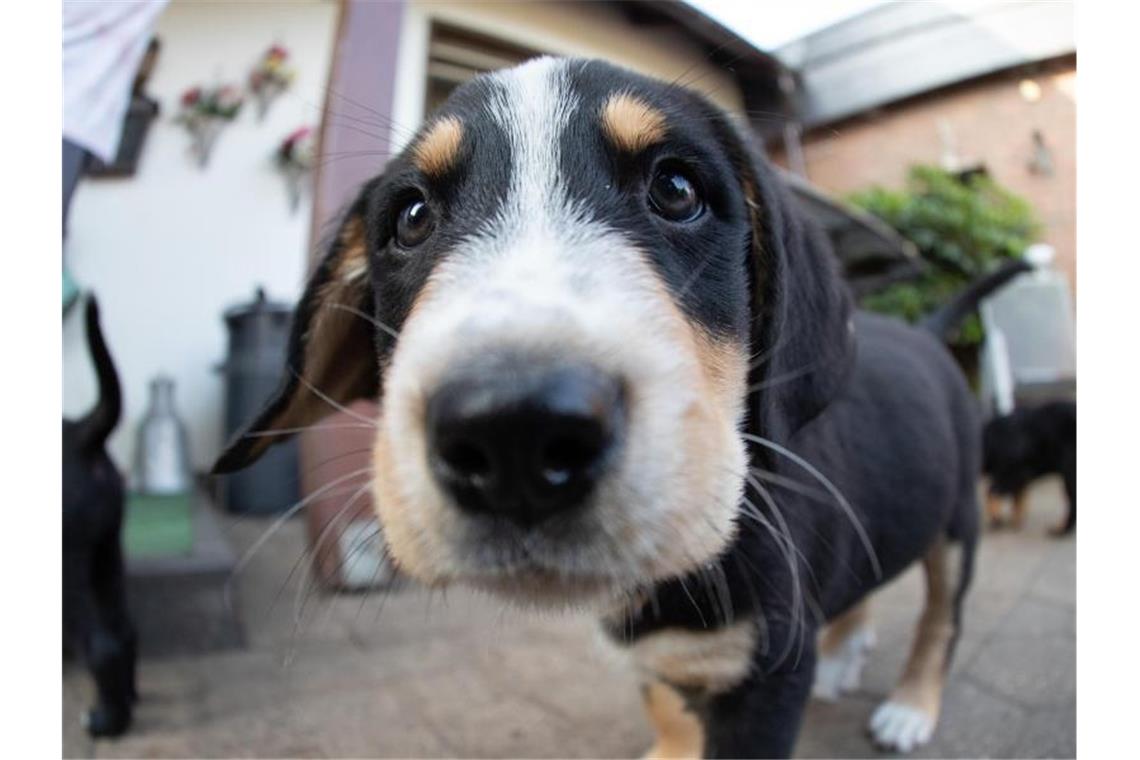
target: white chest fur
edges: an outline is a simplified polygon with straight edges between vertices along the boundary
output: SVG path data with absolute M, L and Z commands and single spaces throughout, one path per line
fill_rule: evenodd
M 644 636 L 630 645 L 610 644 L 611 650 L 617 648 L 631 664 L 643 682 L 662 681 L 677 687 L 696 689 L 709 693 L 723 692 L 740 682 L 748 675 L 757 638 L 757 630 L 753 621 L 743 621 L 715 631 L 690 631 L 667 629 Z

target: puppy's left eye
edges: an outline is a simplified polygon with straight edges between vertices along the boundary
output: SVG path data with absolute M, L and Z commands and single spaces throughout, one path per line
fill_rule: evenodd
M 408 200 L 398 213 L 396 221 L 396 241 L 402 248 L 410 248 L 420 244 L 430 235 L 434 228 L 434 221 L 431 209 L 422 197 L 417 196 Z
M 704 211 L 704 204 L 695 184 L 684 171 L 671 167 L 663 167 L 656 171 L 649 185 L 648 194 L 651 209 L 660 216 L 673 222 L 686 222 L 694 220 Z

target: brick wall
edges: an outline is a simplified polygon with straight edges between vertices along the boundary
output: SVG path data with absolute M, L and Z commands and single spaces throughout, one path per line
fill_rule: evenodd
M 881 109 L 804 135 L 803 146 L 808 179 L 831 194 L 842 195 L 875 183 L 900 188 L 911 163 L 941 163 L 944 150 L 943 132 L 948 129 L 963 167 L 983 162 L 994 179 L 1031 201 L 1043 224 L 1043 239 L 1057 248 L 1057 267 L 1067 275 L 1075 292 L 1075 192 L 1076 64 L 1074 56 L 1034 68 L 1006 73 Z M 1027 167 L 1034 153 L 1033 130 L 1040 130 L 1053 159 L 1053 176 L 1033 174 Z M 1022 95 L 1020 83 L 1027 78 L 1039 85 L 1040 97 L 1033 102 Z M 774 159 L 783 163 L 780 146 L 773 146 Z

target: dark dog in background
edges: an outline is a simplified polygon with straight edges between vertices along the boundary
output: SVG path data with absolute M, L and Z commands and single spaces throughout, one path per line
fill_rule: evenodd
M 1059 536 L 1073 532 L 1076 522 L 1076 437 L 1077 417 L 1075 401 L 1059 401 L 1016 410 L 1011 414 L 994 418 L 984 427 L 984 472 L 990 479 L 987 514 L 993 524 L 1002 523 L 1005 502 L 1012 498 L 1012 521 L 1014 527 L 1020 527 L 1024 518 L 1026 490 L 1032 482 L 1047 475 L 1058 474 L 1063 478 L 1068 504 L 1066 518 L 1050 532 Z
M 94 408 L 80 420 L 63 420 L 62 432 L 63 556 L 63 643 L 83 658 L 95 679 L 98 695 L 96 706 L 85 717 L 87 729 L 94 736 L 116 736 L 125 731 L 130 723 L 132 703 L 135 699 L 136 636 L 127 609 L 120 531 L 123 519 L 125 490 L 123 480 L 105 449 L 105 443 L 120 419 L 121 397 L 117 374 L 100 329 L 97 303 L 93 297 L 88 301 L 85 315 L 87 339 L 99 382 L 99 399 Z

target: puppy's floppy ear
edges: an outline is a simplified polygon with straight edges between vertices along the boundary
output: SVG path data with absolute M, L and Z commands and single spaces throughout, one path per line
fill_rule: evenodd
M 849 290 L 838 274 L 835 257 L 828 237 L 796 204 L 783 180 L 748 136 L 740 137 L 741 154 L 737 157 L 742 185 L 749 202 L 753 233 L 751 257 L 752 305 L 751 343 L 754 356 L 749 379 L 751 421 L 765 437 L 784 441 L 821 412 L 843 386 L 854 360 L 853 309 Z
M 375 308 L 369 274 L 365 216 L 367 187 L 346 213 L 327 253 L 310 278 L 295 313 L 290 336 L 284 377 L 280 386 L 262 411 L 244 430 L 239 430 L 214 465 L 213 473 L 229 473 L 255 462 L 270 445 L 287 439 L 290 435 L 274 433 L 308 426 L 351 400 L 379 395 L 379 371 L 375 328 L 370 320 Z

